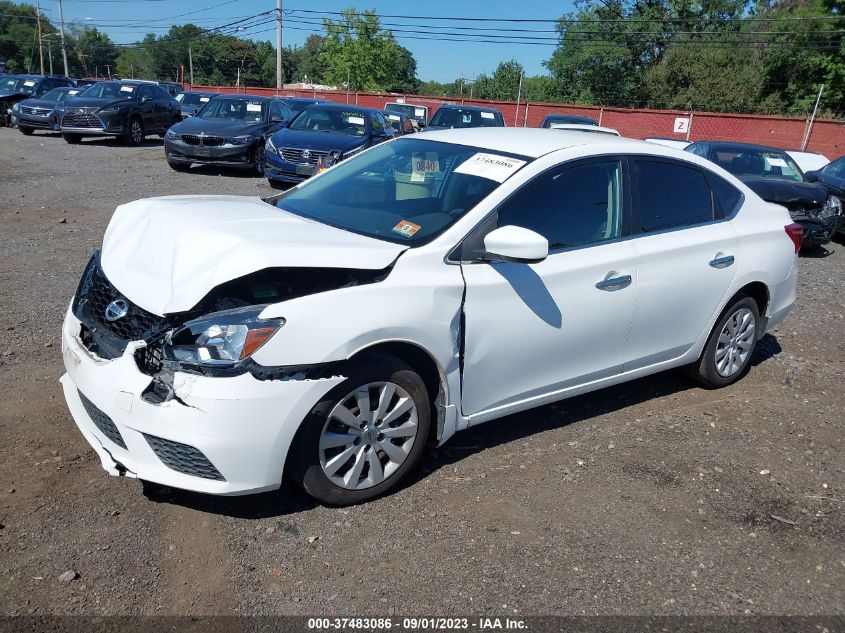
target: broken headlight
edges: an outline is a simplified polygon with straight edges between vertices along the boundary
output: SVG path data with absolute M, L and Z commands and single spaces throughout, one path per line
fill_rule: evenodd
M 284 319 L 259 319 L 259 315 L 266 306 L 261 305 L 218 312 L 195 319 L 186 323 L 166 339 L 164 349 L 165 356 L 180 363 L 195 366 L 230 366 L 248 358 L 272 337 L 284 324 Z
M 842 204 L 840 200 L 833 196 L 828 196 L 821 210 L 820 215 L 823 218 L 829 218 L 837 216 L 842 213 Z

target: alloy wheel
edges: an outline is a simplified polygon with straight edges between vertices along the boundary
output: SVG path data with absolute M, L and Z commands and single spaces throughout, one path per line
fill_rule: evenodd
M 136 120 L 131 123 L 130 131 L 133 143 L 138 144 L 142 143 L 143 137 L 143 132 L 142 128 L 141 123 Z
M 397 384 L 390 382 L 374 382 L 363 385 L 348 394 L 337 403 L 328 416 L 319 439 L 319 457 L 323 472 L 330 481 L 341 488 L 359 490 L 375 486 L 392 476 L 408 457 L 417 439 L 418 421 L 417 407 L 409 393 Z
M 741 308 L 731 314 L 719 336 L 715 352 L 715 362 L 718 373 L 724 377 L 733 376 L 743 368 L 753 347 L 755 334 L 755 316 L 748 308 Z

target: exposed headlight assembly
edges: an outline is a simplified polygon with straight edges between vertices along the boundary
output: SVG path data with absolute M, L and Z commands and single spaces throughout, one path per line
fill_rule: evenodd
M 19 103 L 16 103 L 12 106 L 11 111 L 11 112 L 16 113 L 20 111 Z
M 182 137 L 180 135 L 172 131 L 172 129 L 168 129 L 165 134 L 165 138 L 169 140 L 178 140 Z
M 278 155 L 278 151 L 276 147 L 273 143 L 272 138 L 268 138 L 265 145 L 265 151 L 274 154 Z
M 820 215 L 821 217 L 826 218 L 834 217 L 842 214 L 842 203 L 836 196 L 828 196 L 821 210 Z
M 285 323 L 284 318 L 259 320 L 259 315 L 266 306 L 260 305 L 213 313 L 186 323 L 182 327 L 166 339 L 163 351 L 166 357 L 185 365 L 203 367 L 233 366 L 248 358 L 269 340 Z

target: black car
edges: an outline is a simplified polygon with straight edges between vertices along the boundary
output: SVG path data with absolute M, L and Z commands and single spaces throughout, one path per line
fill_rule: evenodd
M 196 91 L 187 91 L 176 95 L 176 99 L 180 104 L 183 119 L 196 115 L 198 111 L 204 107 L 211 99 L 220 93 Z
M 327 104 L 332 102 L 324 99 L 287 97 L 283 97 L 285 102 L 293 111 L 295 115 L 312 105 L 319 104 Z
M 293 110 L 280 98 L 246 95 L 221 95 L 209 101 L 197 115 L 189 118 L 170 129 L 165 136 L 165 152 L 168 163 L 174 170 L 185 171 L 194 163 L 253 169 L 260 175 L 264 173 L 265 138 L 283 126 L 294 117 Z
M 552 124 L 558 123 L 561 124 L 569 124 L 592 125 L 597 126 L 598 122 L 594 119 L 590 117 L 574 115 L 560 114 L 547 114 L 544 118 L 540 126 L 542 128 L 551 128 Z
M 79 78 L 74 80 L 77 87 L 82 88 L 86 88 L 89 86 L 99 82 L 100 80 L 96 79 L 84 78 Z
M 476 106 L 444 104 L 436 111 L 426 129 L 431 130 L 455 128 L 488 127 L 504 127 L 505 123 L 501 112 L 495 109 Z
M 40 97 L 56 87 L 70 87 L 75 85 L 73 80 L 63 76 L 22 74 L 20 75 L 10 75 L 0 79 L 0 125 L 7 125 L 11 124 L 12 106 L 16 103 L 34 97 Z
M 815 182 L 825 187 L 831 195 L 835 196 L 839 200 L 841 204 L 845 204 L 845 155 L 832 161 L 818 170 L 810 171 L 805 173 L 805 179 L 809 182 Z M 845 233 L 845 221 L 840 221 L 838 229 L 840 233 Z
M 383 114 L 387 121 L 394 129 L 398 135 L 404 135 L 416 132 L 416 128 L 411 117 L 404 113 L 385 110 Z
M 166 92 L 175 98 L 180 94 L 185 92 L 183 87 L 181 84 L 170 82 L 158 82 L 158 85 L 162 87 Z
M 803 226 L 803 246 L 809 247 L 822 245 L 828 242 L 837 230 L 842 218 L 842 203 L 835 197 L 830 195 L 825 187 L 816 183 L 808 182 L 796 163 L 784 150 L 758 145 L 728 142 L 703 141 L 693 143 L 684 150 L 706 158 L 733 174 L 766 201 L 787 207 L 794 221 Z
M 21 133 L 29 136 L 37 129 L 42 129 L 48 131 L 60 131 L 60 112 L 56 109 L 58 105 L 80 93 L 82 89 L 75 87 L 60 87 L 49 91 L 41 97 L 26 99 L 15 104 L 12 108 L 12 123 L 17 126 Z
M 102 81 L 90 86 L 78 95 L 62 104 L 61 131 L 64 139 L 69 143 L 79 143 L 84 136 L 109 136 L 120 137 L 128 145 L 139 145 L 148 134 L 163 134 L 172 125 L 181 120 L 181 112 L 178 102 L 155 82 L 123 81 Z

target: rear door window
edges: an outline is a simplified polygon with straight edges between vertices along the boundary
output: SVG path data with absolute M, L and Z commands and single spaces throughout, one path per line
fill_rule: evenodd
M 693 167 L 677 162 L 666 160 L 634 159 L 633 164 L 632 179 L 637 185 L 637 205 L 640 230 L 645 233 L 682 228 L 714 220 L 713 200 L 710 188 L 703 172 Z

